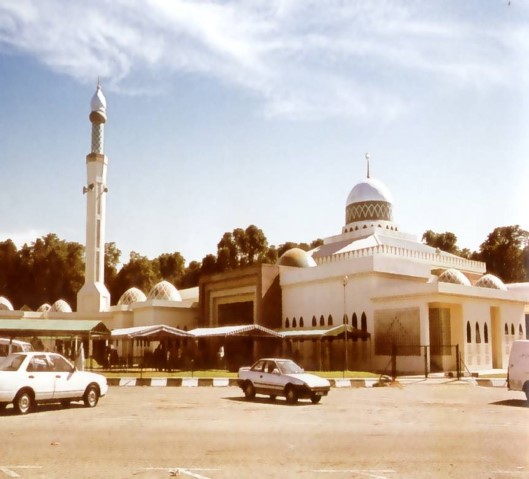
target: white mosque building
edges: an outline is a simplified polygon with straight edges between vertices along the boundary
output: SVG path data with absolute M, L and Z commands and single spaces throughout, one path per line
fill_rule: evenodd
M 100 320 L 111 330 L 161 324 L 196 333 L 206 357 L 220 344 L 227 345 L 227 354 L 237 358 L 235 366 L 252 360 L 263 354 L 293 355 L 306 369 L 340 369 L 384 371 L 396 356 L 399 372 L 454 371 L 460 358 L 468 370 L 506 369 L 511 341 L 526 337 L 526 318 L 529 312 L 529 283 L 510 285 L 487 273 L 485 264 L 453 255 L 423 244 L 412 234 L 401 232 L 393 217 L 393 201 L 387 186 L 369 175 L 350 190 L 345 207 L 345 221 L 339 234 L 326 238 L 323 245 L 309 252 L 295 249 L 286 252 L 275 265 L 257 265 L 245 269 L 201 277 L 199 287 L 180 291 L 164 280 L 147 293 L 133 287 L 124 293 L 115 306 L 111 306 L 110 296 L 104 282 L 104 256 L 108 159 L 104 152 L 104 127 L 107 119 L 105 98 L 99 84 L 91 103 L 92 147 L 86 158 L 87 183 L 82 190 L 87 198 L 86 223 L 86 260 L 85 283 L 78 294 L 78 309 L 75 313 L 60 299 L 52 305 L 42 305 L 38 311 L 15 311 L 7 298 L 0 297 L 0 310 L 2 319 L 27 319 Z M 238 325 L 258 327 L 238 341 L 228 342 L 230 328 Z M 208 336 L 215 339 L 213 346 L 204 341 Z

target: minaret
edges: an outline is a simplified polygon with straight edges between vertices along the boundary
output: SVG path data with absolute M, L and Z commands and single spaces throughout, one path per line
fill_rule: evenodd
M 106 101 L 98 81 L 97 89 L 91 101 L 91 112 L 89 118 L 92 124 L 91 153 L 86 156 L 87 174 L 87 186 L 83 186 L 83 194 L 87 194 L 86 227 L 85 263 L 85 283 L 78 293 L 77 304 L 77 312 L 94 313 L 108 310 L 110 306 L 110 295 L 104 283 L 105 228 L 106 212 L 106 194 L 108 190 L 106 186 L 106 173 L 108 160 L 104 152 L 104 125 L 106 121 Z

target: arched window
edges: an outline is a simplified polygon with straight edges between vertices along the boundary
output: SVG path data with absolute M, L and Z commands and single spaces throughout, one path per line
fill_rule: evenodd
M 361 316 L 361 329 L 363 332 L 367 332 L 367 318 L 365 312 L 363 312 Z M 367 335 L 365 335 L 362 339 L 363 341 L 367 341 Z
M 472 340 L 471 335 L 471 328 L 470 323 L 471 322 L 467 321 L 466 330 L 466 341 L 467 343 L 471 343 Z
M 289 328 L 290 327 L 290 323 L 289 318 L 286 318 L 285 323 L 285 328 Z
M 505 327 L 504 332 L 505 335 L 509 335 L 509 330 L 508 325 L 509 324 L 505 323 Z
M 332 326 L 333 324 L 333 320 L 332 315 L 329 315 L 327 324 L 329 325 L 327 326 Z
M 299 321 L 299 323 L 300 327 L 304 327 L 304 320 L 302 316 Z
M 352 320 L 352 327 L 357 329 L 358 327 L 358 322 L 356 313 L 353 313 Z
M 320 326 L 324 326 L 325 324 L 325 320 L 323 315 L 321 315 L 320 318 L 319 322 Z
M 513 335 L 515 335 L 515 330 L 513 322 L 511 325 L 511 335 L 515 336 Z
M 313 316 L 312 319 L 312 325 L 313 327 L 317 326 L 317 320 L 315 316 Z
M 481 339 L 480 328 L 479 324 L 476 320 L 475 328 L 476 332 L 476 343 L 481 343 Z
M 344 314 L 343 319 L 343 324 L 348 324 L 348 318 L 347 314 Z
M 297 327 L 297 322 L 295 316 L 292 321 L 292 327 L 295 328 Z
M 488 326 L 486 322 L 484 325 L 484 342 L 487 343 L 489 342 L 488 333 Z

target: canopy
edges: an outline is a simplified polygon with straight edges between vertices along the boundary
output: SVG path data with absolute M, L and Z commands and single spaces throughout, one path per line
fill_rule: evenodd
M 370 337 L 370 334 L 366 331 L 360 330 L 349 325 L 342 324 L 331 328 L 321 329 L 293 330 L 281 331 L 282 337 L 293 339 L 310 339 L 333 338 L 340 337 L 341 340 L 345 336 L 346 327 L 348 338 L 355 338 L 366 339 Z
M 191 334 L 185 331 L 166 325 L 160 324 L 162 325 L 140 326 L 113 330 L 111 334 L 111 339 L 121 339 L 144 338 L 152 340 L 158 340 L 179 337 L 191 337 Z
M 94 338 L 99 337 L 109 337 L 110 331 L 103 322 L 95 320 L 79 320 L 45 319 L 0 319 L 0 336 L 11 337 L 55 336 L 53 337 L 70 336 L 77 336 Z
M 228 326 L 209 328 L 197 328 L 189 331 L 190 334 L 198 338 L 211 337 L 242 336 L 251 337 L 268 337 L 283 338 L 282 334 L 275 331 L 256 324 L 250 324 L 248 325 Z

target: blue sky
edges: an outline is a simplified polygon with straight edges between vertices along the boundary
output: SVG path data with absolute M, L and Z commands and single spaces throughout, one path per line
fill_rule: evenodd
M 131 250 L 150 257 L 179 250 L 188 262 L 214 252 L 223 232 L 254 224 L 264 230 L 270 244 L 307 241 L 340 233 L 345 217 L 345 202 L 351 188 L 365 177 L 365 152 L 371 155 L 371 175 L 386 183 L 394 198 L 394 218 L 401 230 L 421 235 L 426 230 L 455 232 L 459 246 L 475 250 L 495 227 L 518 224 L 529 230 L 529 4 L 520 0 L 448 0 L 441 2 L 379 0 L 314 2 L 310 0 L 138 1 L 1 0 L 0 7 L 0 174 L 0 240 L 11 238 L 20 246 L 52 231 L 68 241 L 85 242 L 85 158 L 90 149 L 89 105 L 99 76 L 107 99 L 106 153 L 109 159 L 106 240 L 116 242 L 125 263 Z

